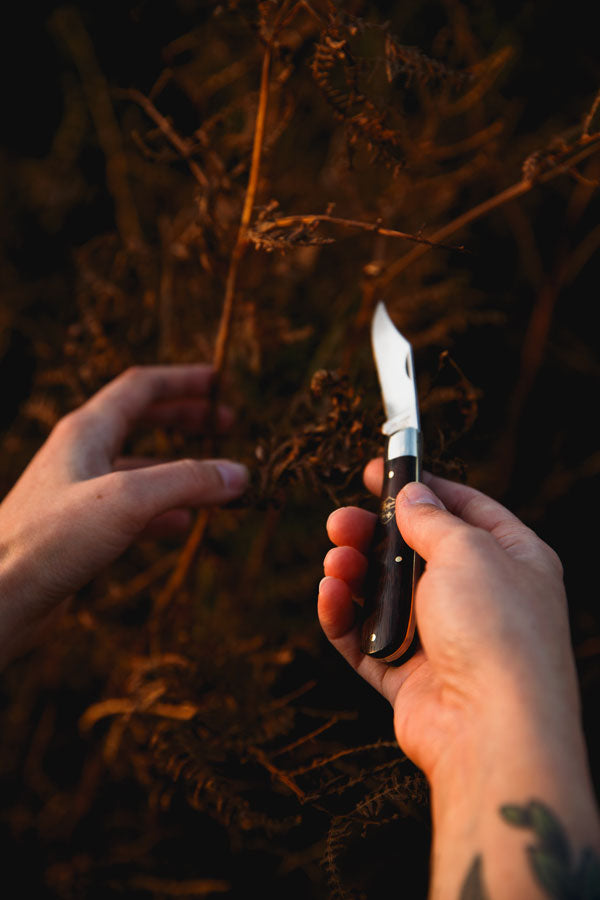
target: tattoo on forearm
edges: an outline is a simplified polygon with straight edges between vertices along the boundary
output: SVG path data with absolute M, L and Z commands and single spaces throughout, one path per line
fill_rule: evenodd
M 474 860 L 462 888 L 460 896 L 460 900 L 489 900 L 489 896 L 483 884 L 482 869 L 482 855 L 477 855 Z
M 546 895 L 554 900 L 600 900 L 600 857 L 590 848 L 585 848 L 577 862 L 574 858 L 565 830 L 551 810 L 540 801 L 534 800 L 523 806 L 514 804 L 502 806 L 499 813 L 506 823 L 512 826 L 531 830 L 537 841 L 527 847 L 526 851 L 532 872 L 537 883 Z M 461 890 L 460 900 L 488 900 L 489 896 L 484 886 L 482 856 L 478 855 L 474 859 Z

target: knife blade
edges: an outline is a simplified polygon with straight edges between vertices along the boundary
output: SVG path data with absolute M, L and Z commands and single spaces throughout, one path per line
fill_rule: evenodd
M 378 518 L 376 524 L 365 582 L 361 647 L 363 653 L 390 663 L 398 663 L 416 649 L 414 595 L 422 561 L 403 539 L 396 525 L 395 512 L 395 497 L 406 483 L 421 479 L 421 431 L 413 360 L 412 347 L 394 325 L 383 302 L 379 302 L 373 316 L 371 332 L 372 347 L 387 418 L 381 430 L 387 437 L 384 465 L 384 481 Z

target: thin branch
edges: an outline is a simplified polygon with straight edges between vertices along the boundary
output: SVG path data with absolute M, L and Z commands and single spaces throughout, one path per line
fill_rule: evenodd
M 582 138 L 589 138 L 589 132 L 592 122 L 600 104 L 600 91 L 598 91 L 590 109 L 584 121 L 583 125 L 582 134 Z
M 79 73 L 89 109 L 106 161 L 106 180 L 109 191 L 114 201 L 117 228 L 125 246 L 136 251 L 144 246 L 143 233 L 129 181 L 128 167 L 120 130 L 111 101 L 109 87 L 99 66 L 92 43 L 78 10 L 74 7 L 58 9 L 52 15 L 50 21 L 51 28 L 65 44 Z
M 115 584 L 111 586 L 105 598 L 99 602 L 99 607 L 102 611 L 116 604 L 121 605 L 126 599 L 136 596 L 144 590 L 148 589 L 153 583 L 168 572 L 173 567 L 179 553 L 175 550 L 157 558 L 149 567 L 136 575 L 124 584 L 120 585 Z
M 272 764 L 264 752 L 260 748 L 252 747 L 248 750 L 266 770 L 275 778 L 287 786 L 298 798 L 302 803 L 305 798 L 305 794 L 298 786 L 288 773 L 278 768 Z
M 209 184 L 208 179 L 198 164 L 192 157 L 192 146 L 190 142 L 179 135 L 166 117 L 162 115 L 151 100 L 140 91 L 132 88 L 116 92 L 117 96 L 129 98 L 137 103 L 157 126 L 171 144 L 186 161 L 191 173 L 201 186 L 207 190 Z
M 165 586 L 160 592 L 155 600 L 151 625 L 153 641 L 152 653 L 159 652 L 157 641 L 160 625 L 159 620 L 160 614 L 172 601 L 175 595 L 182 586 L 197 551 L 203 539 L 209 521 L 209 508 L 200 511 L 184 547 L 179 556 L 175 567 Z
M 285 228 L 300 224 L 308 226 L 317 225 L 323 223 L 329 223 L 345 227 L 354 228 L 389 237 L 397 238 L 442 249 L 464 251 L 464 246 L 449 246 L 418 235 L 385 227 L 379 222 L 371 223 L 323 214 L 306 214 L 280 217 L 274 220 L 257 223 L 254 227 L 254 231 L 259 234 L 264 234 L 279 228 Z
M 255 125 L 251 165 L 247 189 L 236 241 L 232 254 L 226 282 L 222 313 L 217 334 L 213 364 L 218 375 L 220 375 L 225 366 L 231 326 L 235 291 L 239 266 L 247 245 L 247 234 L 257 190 L 265 126 L 272 50 L 271 45 L 266 46 L 263 58 L 258 106 Z
M 189 721 L 198 713 L 198 706 L 188 703 L 175 704 L 158 702 L 147 708 L 140 708 L 131 698 L 112 698 L 94 704 L 88 708 L 79 720 L 79 726 L 82 731 L 88 731 L 97 722 L 103 718 L 115 715 L 128 716 L 135 714 L 156 716 L 162 718 L 172 719 L 182 721 Z
M 581 266 L 585 264 L 589 254 L 593 253 L 600 239 L 600 231 L 594 228 L 574 251 L 570 250 L 566 234 L 555 250 L 553 267 L 547 278 L 541 282 L 530 316 L 522 346 L 518 380 L 513 389 L 508 410 L 507 423 L 498 447 L 499 456 L 502 460 L 501 475 L 498 480 L 497 489 L 502 495 L 508 488 L 516 457 L 518 427 L 536 379 L 542 366 L 548 342 L 556 304 L 564 287 L 577 276 Z M 579 197 L 570 203 L 570 227 L 574 226 L 576 219 L 582 216 L 591 196 L 589 185 L 585 184 L 575 189 L 575 196 L 579 193 Z
M 398 749 L 398 744 L 394 741 L 379 741 L 374 743 L 343 749 L 327 757 L 321 757 L 313 760 L 306 765 L 287 772 L 292 777 L 296 777 L 327 765 L 339 759 L 344 757 L 382 748 L 393 748 Z M 401 759 L 404 761 L 405 757 Z
M 305 9 L 309 15 L 314 19 L 319 26 L 323 27 L 325 23 L 324 18 L 316 11 L 312 7 L 306 0 L 299 0 L 285 17 L 281 21 L 279 28 L 281 29 L 285 28 L 296 15 L 300 9 Z
M 278 698 L 271 702 L 268 709 L 272 710 L 284 707 L 294 700 L 307 693 L 317 685 L 317 679 L 313 679 L 281 697 Z
M 575 146 L 569 148 L 569 153 L 581 145 L 582 149 L 561 163 L 557 163 L 553 168 L 540 174 L 537 178 L 528 180 L 523 179 L 467 211 L 434 233 L 430 239 L 433 245 L 445 240 L 461 230 L 472 222 L 490 213 L 504 204 L 520 197 L 532 190 L 536 185 L 544 183 L 562 174 L 568 173 L 573 167 L 600 148 L 600 133 L 596 133 Z M 379 291 L 385 288 L 412 263 L 428 251 L 429 247 L 425 245 L 416 247 L 387 268 L 377 280 Z
M 231 889 L 231 884 L 223 879 L 206 878 L 183 881 L 172 879 L 167 879 L 145 874 L 141 874 L 132 877 L 129 881 L 129 885 L 136 893 L 141 890 L 145 892 L 150 892 L 153 896 L 184 897 L 198 898 L 200 896 L 206 896 L 218 893 L 229 893 Z
M 339 717 L 335 715 L 327 721 L 310 732 L 281 748 L 275 751 L 271 752 L 271 758 L 289 753 L 296 749 L 304 744 L 309 742 L 321 734 L 335 725 L 339 721 Z
M 222 311 L 216 340 L 213 364 L 216 374 L 213 397 L 213 411 L 216 407 L 220 378 L 225 366 L 230 335 L 236 285 L 239 266 L 247 245 L 247 232 L 256 197 L 265 127 L 271 60 L 272 53 L 271 46 L 267 44 L 263 58 L 258 106 L 256 118 L 250 173 L 236 241 L 232 253 L 227 277 Z M 199 514 L 171 576 L 155 601 L 151 639 L 153 653 L 158 651 L 159 613 L 166 608 L 182 585 L 205 534 L 210 515 L 210 509 L 204 509 Z

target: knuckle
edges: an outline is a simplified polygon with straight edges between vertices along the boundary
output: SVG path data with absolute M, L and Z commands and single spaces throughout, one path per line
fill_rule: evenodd
M 562 579 L 564 575 L 564 569 L 563 564 L 557 552 L 550 546 L 540 539 L 538 539 L 541 546 L 540 548 L 548 562 L 548 566 L 552 568 L 558 576 L 558 577 Z
M 124 382 L 134 382 L 139 381 L 142 375 L 143 371 L 143 367 L 136 365 L 132 365 L 125 370 L 118 378 L 120 380 Z
M 55 440 L 71 439 L 80 433 L 85 424 L 86 417 L 84 407 L 80 407 L 64 415 L 53 427 L 51 435 Z
M 514 547 L 519 547 L 519 545 L 536 543 L 539 540 L 532 530 L 519 521 L 509 521 L 494 529 L 494 537 L 499 541 L 505 550 L 509 550 Z

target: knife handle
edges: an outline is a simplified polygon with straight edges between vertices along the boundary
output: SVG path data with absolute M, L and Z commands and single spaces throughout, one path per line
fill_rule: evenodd
M 365 583 L 361 648 L 363 653 L 388 662 L 397 662 L 413 647 L 415 631 L 414 590 L 421 566 L 421 559 L 405 542 L 396 524 L 395 511 L 396 496 L 406 483 L 420 479 L 420 433 L 413 428 L 389 437 L 384 465 L 384 481 L 380 509 L 375 528 Z

